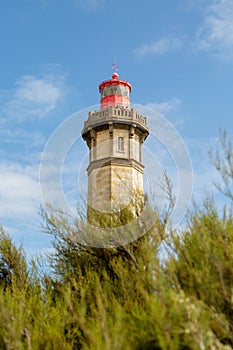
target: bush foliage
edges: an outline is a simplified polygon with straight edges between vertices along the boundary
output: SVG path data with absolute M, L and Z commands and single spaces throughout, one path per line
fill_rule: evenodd
M 138 240 L 124 246 L 108 248 L 94 248 L 77 242 L 71 238 L 71 233 L 80 228 L 78 224 L 71 225 L 61 212 L 43 212 L 45 230 L 53 238 L 53 252 L 45 259 L 49 267 L 43 270 L 40 258 L 35 261 L 27 262 L 23 248 L 15 246 L 9 236 L 0 228 L 0 350 L 36 349 L 133 350 L 176 350 L 233 349 L 233 219 L 229 204 L 220 216 L 212 198 L 206 198 L 202 209 L 197 207 L 192 211 L 182 232 L 168 232 L 164 222 L 158 221 L 150 231 Z M 225 162 L 219 160 L 219 150 L 215 163 L 224 180 L 221 191 L 231 199 L 232 192 L 230 175 L 233 163 L 232 151 L 226 135 L 222 134 L 221 145 L 228 145 Z

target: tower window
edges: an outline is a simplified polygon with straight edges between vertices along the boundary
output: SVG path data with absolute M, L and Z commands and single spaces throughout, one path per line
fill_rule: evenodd
M 112 88 L 113 94 L 116 94 L 117 92 L 117 85 L 113 85 Z
M 117 95 L 121 95 L 122 94 L 121 91 L 121 86 L 118 86 L 117 91 Z
M 121 152 L 124 152 L 124 138 L 122 137 L 118 137 L 117 150 Z

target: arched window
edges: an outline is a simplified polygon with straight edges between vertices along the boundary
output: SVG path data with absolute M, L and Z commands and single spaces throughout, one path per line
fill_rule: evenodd
M 124 96 L 129 97 L 129 89 L 126 87 L 124 87 Z
M 118 86 L 117 91 L 117 95 L 121 95 L 121 88 L 122 87 Z
M 124 137 L 118 137 L 117 147 L 117 151 L 122 152 L 124 152 Z
M 117 85 L 113 85 L 112 88 L 112 90 L 113 94 L 117 94 Z

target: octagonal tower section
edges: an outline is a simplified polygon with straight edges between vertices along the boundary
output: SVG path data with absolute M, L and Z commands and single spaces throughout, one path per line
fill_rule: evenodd
M 87 214 L 89 222 L 97 224 L 97 217 L 102 218 L 111 225 L 114 221 L 114 217 L 131 212 L 131 219 L 139 214 L 144 202 L 143 179 L 144 167 L 142 163 L 142 145 L 149 133 L 146 117 L 143 116 L 130 106 L 130 95 L 132 88 L 130 83 L 124 80 L 120 80 L 118 74 L 115 72 L 110 80 L 103 81 L 99 86 L 100 98 L 100 111 L 90 111 L 82 132 L 82 137 L 86 142 L 89 149 L 89 164 L 87 169 L 88 177 L 88 201 Z

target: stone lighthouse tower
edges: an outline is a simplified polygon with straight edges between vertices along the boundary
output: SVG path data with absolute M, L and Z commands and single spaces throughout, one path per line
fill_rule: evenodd
M 132 88 L 130 83 L 120 79 L 116 71 L 112 75 L 112 79 L 106 80 L 99 84 L 100 100 L 100 110 L 96 111 L 90 111 L 88 118 L 85 122 L 82 132 L 82 136 L 89 148 L 89 164 L 87 169 L 88 177 L 88 207 L 87 212 L 89 221 L 93 221 L 96 213 L 100 214 L 104 213 L 107 217 L 123 211 L 127 208 L 132 211 L 134 216 L 137 214 L 133 207 L 135 202 L 135 196 L 141 200 L 141 204 L 144 200 L 143 187 L 143 173 L 144 167 L 142 163 L 141 150 L 142 145 L 149 133 L 146 118 L 138 113 L 135 109 L 130 107 L 130 95 Z

